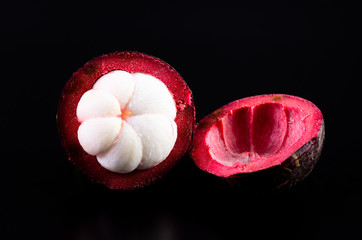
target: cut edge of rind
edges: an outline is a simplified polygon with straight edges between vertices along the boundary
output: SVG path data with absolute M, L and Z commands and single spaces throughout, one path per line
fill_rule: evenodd
M 235 175 L 248 173 L 244 172 L 236 167 L 232 166 L 226 166 L 220 163 L 211 157 L 208 150 L 209 147 L 206 145 L 205 138 L 211 126 L 212 126 L 222 118 L 229 112 L 235 109 L 235 107 L 240 108 L 254 104 L 269 103 L 280 103 L 286 100 L 290 100 L 304 103 L 313 108 L 318 114 L 320 118 L 318 124 L 320 130 L 323 124 L 323 132 L 324 130 L 324 123 L 323 116 L 320 110 L 316 105 L 309 101 L 300 97 L 286 94 L 267 94 L 263 95 L 259 95 L 236 100 L 216 110 L 201 120 L 197 125 L 194 134 L 194 139 L 191 151 L 190 152 L 191 157 L 198 168 L 209 173 L 217 176 L 226 178 Z M 286 158 L 279 163 L 256 171 L 251 171 L 250 174 L 266 170 L 283 164 L 288 159 Z M 308 143 L 310 139 L 305 141 L 305 142 L 302 146 Z M 315 137 L 316 137 L 319 131 L 316 131 Z M 298 148 L 294 151 L 294 152 L 298 151 Z
M 74 73 L 65 85 L 60 95 L 58 105 L 56 116 L 56 121 L 61 144 L 69 161 L 79 170 L 85 174 L 91 181 L 102 184 L 111 189 L 118 190 L 129 190 L 141 188 L 157 181 L 170 171 L 185 154 L 190 151 L 192 139 L 196 125 L 196 115 L 193 95 L 191 90 L 180 74 L 170 65 L 157 57 L 135 51 L 118 51 L 96 57 L 87 62 Z M 69 105 L 76 105 L 83 93 L 91 89 L 94 83 L 98 78 L 107 73 L 114 70 L 122 70 L 127 71 L 127 69 L 120 67 L 113 68 L 114 65 L 106 67 L 105 61 L 108 59 L 113 62 L 117 62 L 117 58 L 123 64 L 128 61 L 126 64 L 137 66 L 137 61 L 142 62 L 141 66 L 135 68 L 141 68 L 148 64 L 153 66 L 157 65 L 157 74 L 165 74 L 167 79 L 160 78 L 148 69 L 147 71 L 129 71 L 132 72 L 139 72 L 149 74 L 159 79 L 167 86 L 175 101 L 177 110 L 175 121 L 178 126 L 177 131 L 178 136 L 176 141 L 175 146 L 166 159 L 158 165 L 148 170 L 139 170 L 126 174 L 119 174 L 111 172 L 101 167 L 97 161 L 95 156 L 91 156 L 83 151 L 79 151 L 79 142 L 76 137 L 76 130 L 80 124 L 76 118 L 75 109 L 69 109 Z M 68 143 L 64 138 L 71 139 Z M 180 126 L 181 121 L 186 124 Z M 81 157 L 81 161 L 74 160 Z

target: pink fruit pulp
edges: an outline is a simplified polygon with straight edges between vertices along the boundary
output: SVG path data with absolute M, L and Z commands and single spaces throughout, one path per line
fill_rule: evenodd
M 194 160 L 195 164 L 201 169 L 221 177 L 228 177 L 236 174 L 253 172 L 269 168 L 280 164 L 313 138 L 317 137 L 319 131 L 322 125 L 323 117 L 319 109 L 312 103 L 304 99 L 294 96 L 277 94 L 250 97 L 235 101 L 223 107 L 201 120 L 198 125 L 195 132 L 193 148 L 191 152 L 191 156 Z
M 195 126 L 195 110 L 194 103 L 191 91 L 183 79 L 171 66 L 159 59 L 148 55 L 136 52 L 116 52 L 95 58 L 88 62 L 76 72 L 66 84 L 62 92 L 58 106 L 57 119 L 59 132 L 62 145 L 69 159 L 73 163 L 90 178 L 95 181 L 103 184 L 112 189 L 129 189 L 141 187 L 150 184 L 167 173 L 188 150 L 192 137 Z M 177 110 L 175 121 L 177 125 L 177 139 L 173 149 L 165 160 L 158 165 L 146 170 L 137 170 L 127 174 L 120 174 L 109 171 L 101 166 L 97 161 L 95 156 L 91 156 L 84 151 L 78 142 L 77 131 L 80 125 L 76 115 L 76 107 L 81 97 L 86 91 L 90 90 L 99 77 L 113 70 L 122 70 L 131 73 L 139 72 L 152 75 L 160 80 L 166 85 L 173 96 Z

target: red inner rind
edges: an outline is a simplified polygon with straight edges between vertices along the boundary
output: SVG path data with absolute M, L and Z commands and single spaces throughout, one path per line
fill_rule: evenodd
M 258 171 L 264 169 L 280 164 L 305 144 L 317 135 L 322 125 L 323 117 L 319 109 L 312 103 L 304 99 L 288 95 L 275 94 L 271 95 L 262 95 L 243 99 L 235 101 L 225 106 L 206 117 L 199 123 L 195 133 L 194 144 L 191 155 L 198 167 L 206 171 L 216 175 L 225 177 L 236 174 Z
M 136 52 L 118 52 L 101 56 L 93 59 L 87 63 L 76 72 L 67 83 L 63 90 L 58 107 L 57 121 L 62 144 L 70 160 L 87 175 L 92 179 L 114 189 L 127 189 L 140 187 L 149 184 L 167 173 L 185 153 L 189 147 L 194 129 L 195 123 L 195 109 L 191 91 L 180 75 L 171 66 L 157 58 Z M 80 124 L 76 116 L 76 107 L 81 97 L 86 91 L 90 90 L 98 78 L 107 73 L 114 70 L 123 70 L 132 73 L 138 72 L 152 75 L 162 81 L 168 88 L 172 94 L 176 104 L 177 110 L 175 121 L 178 127 L 178 136 L 173 149 L 167 158 L 161 163 L 150 169 L 123 174 L 114 173 L 104 168 L 97 162 L 96 157 L 88 154 L 82 149 L 78 141 L 77 132 Z

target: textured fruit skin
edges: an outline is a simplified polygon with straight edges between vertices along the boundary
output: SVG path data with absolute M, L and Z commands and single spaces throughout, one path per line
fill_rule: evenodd
M 61 143 L 70 161 L 79 169 L 93 181 L 103 184 L 112 189 L 121 189 L 125 190 L 129 189 L 138 188 L 152 183 L 163 176 L 173 168 L 177 162 L 189 149 L 195 127 L 195 108 L 191 90 L 176 70 L 166 63 L 159 59 L 142 53 L 134 52 L 116 52 L 94 58 L 77 70 L 66 84 L 60 96 L 57 115 L 57 122 Z M 177 110 L 175 121 L 177 125 L 178 136 L 173 149 L 167 158 L 161 163 L 156 166 L 146 170 L 136 171 L 126 174 L 122 174 L 114 173 L 105 169 L 97 162 L 96 157 L 88 154 L 83 150 L 79 143 L 77 135 L 77 131 L 80 125 L 76 115 L 76 111 L 77 105 L 81 97 L 86 91 L 90 90 L 98 78 L 107 73 L 114 70 L 123 70 L 132 73 L 138 72 L 152 75 L 160 80 L 166 85 L 173 96 Z
M 234 188 L 248 192 L 256 193 L 277 192 L 286 190 L 292 187 L 304 179 L 310 174 L 320 157 L 324 145 L 325 133 L 325 126 L 323 122 L 317 136 L 311 140 L 289 157 L 280 165 L 275 166 L 271 168 L 251 173 L 244 173 L 231 176 L 225 179 Z

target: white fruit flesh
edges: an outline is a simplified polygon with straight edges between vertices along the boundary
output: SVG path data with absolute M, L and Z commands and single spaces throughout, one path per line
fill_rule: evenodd
M 122 124 L 122 120 L 116 117 L 106 117 L 104 118 L 92 118 L 83 122 L 80 126 L 78 130 L 78 138 L 81 145 L 86 152 L 92 155 L 96 155 L 105 151 L 111 146 L 118 136 L 121 129 Z
M 78 139 L 82 147 L 88 154 L 96 156 L 100 165 L 112 172 L 123 173 L 131 172 L 137 169 L 143 170 L 153 167 L 165 160 L 173 148 L 177 138 L 177 126 L 174 120 L 176 116 L 176 106 L 171 94 L 163 82 L 150 75 L 141 73 L 135 73 L 131 74 L 127 72 L 119 70 L 115 70 L 104 75 L 97 80 L 92 89 L 83 94 L 77 106 L 77 116 L 81 124 L 78 130 Z
M 100 117 L 109 117 L 116 116 L 121 114 L 121 109 L 118 100 L 111 94 L 107 92 L 100 90 L 89 90 L 82 96 L 78 104 L 77 109 L 77 117 L 80 122 L 86 121 L 91 118 Z
M 143 147 L 143 157 L 141 163 L 138 167 L 140 169 L 146 169 L 158 164 L 159 163 L 168 156 L 173 147 L 176 140 L 177 134 L 177 128 L 175 122 L 169 120 L 170 118 L 164 115 L 160 114 L 146 114 L 129 117 L 128 122 L 134 129 L 138 134 L 141 140 Z
M 110 93 L 118 99 L 122 109 L 123 108 L 124 108 L 131 98 L 134 91 L 134 84 L 135 86 L 133 74 L 123 71 L 117 70 L 108 73 L 97 80 L 93 87 L 93 89 L 98 90 L 102 90 L 106 91 Z
M 124 121 L 118 140 L 105 152 L 97 155 L 98 162 L 105 168 L 111 170 L 115 172 L 124 173 L 130 172 L 136 169 L 139 165 L 142 159 L 142 143 L 140 138 L 133 128 L 128 124 Z
M 130 100 L 128 106 L 128 110 L 136 115 L 148 113 L 156 113 L 163 114 L 170 117 L 170 118 L 174 119 L 176 115 L 176 107 L 172 97 L 167 88 L 161 81 L 154 77 L 150 75 L 141 73 L 134 73 L 135 83 L 135 89 L 133 97 Z

